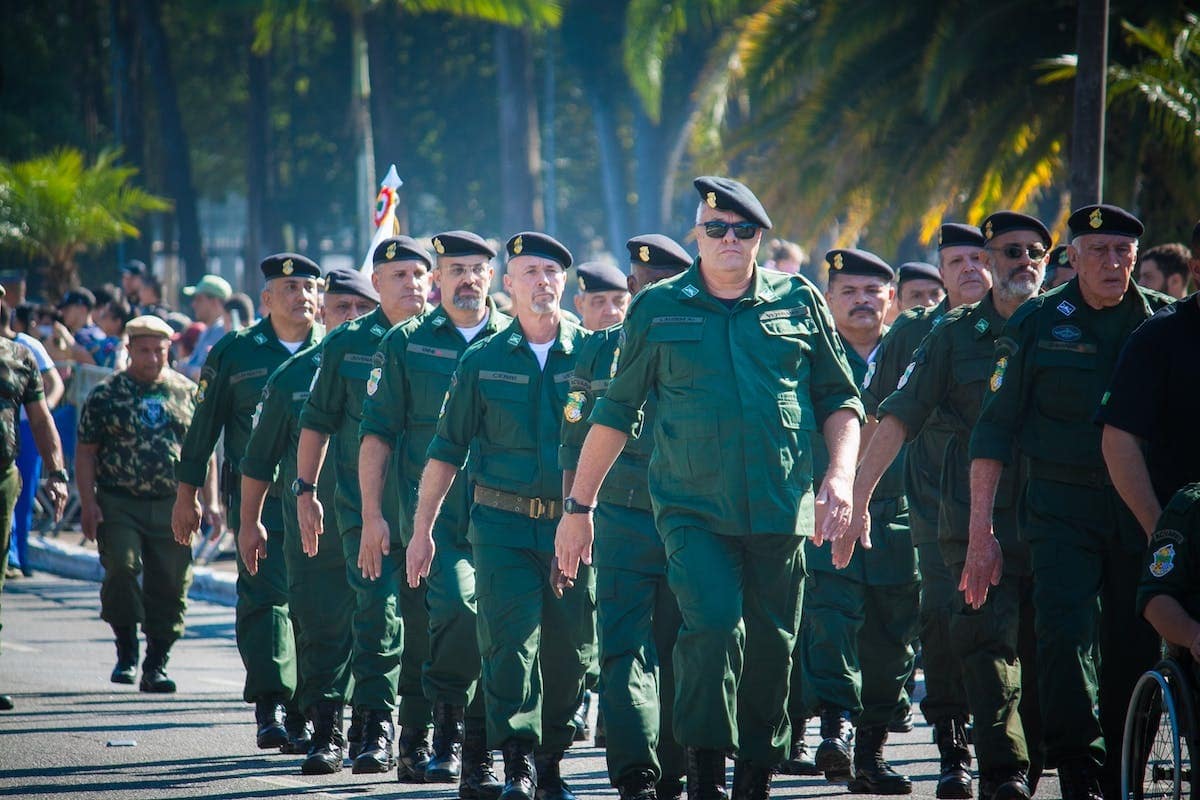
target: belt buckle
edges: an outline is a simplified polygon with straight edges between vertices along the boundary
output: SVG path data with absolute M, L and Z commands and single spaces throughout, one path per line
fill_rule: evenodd
M 530 519 L 540 519 L 544 512 L 544 505 L 542 499 L 539 497 L 530 498 L 529 515 Z

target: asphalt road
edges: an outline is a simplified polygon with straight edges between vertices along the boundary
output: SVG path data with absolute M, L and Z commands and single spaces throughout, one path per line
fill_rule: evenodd
M 243 670 L 234 643 L 234 616 L 231 608 L 194 601 L 189 610 L 187 635 L 174 650 L 169 672 L 181 689 L 176 695 L 149 695 L 107 682 L 115 654 L 108 626 L 99 619 L 98 584 L 41 575 L 8 583 L 3 596 L 3 643 L 0 661 L 0 690 L 13 695 L 17 709 L 0 713 L 0 797 L 50 797 L 107 800 L 197 798 L 220 800 L 297 797 L 454 798 L 454 786 L 399 784 L 394 777 L 352 775 L 348 769 L 332 776 L 310 777 L 299 774 L 300 758 L 255 750 L 252 709 L 240 701 Z M 931 729 L 920 721 L 913 733 L 894 735 L 887 751 L 893 765 L 913 778 L 915 796 L 933 798 L 937 771 L 936 749 L 931 745 Z M 580 798 L 617 797 L 608 783 L 602 751 L 582 743 L 569 751 L 563 771 Z M 772 796 L 782 798 L 847 796 L 847 790 L 816 778 L 777 778 Z M 1057 781 L 1050 775 L 1039 786 L 1038 797 L 1058 797 Z

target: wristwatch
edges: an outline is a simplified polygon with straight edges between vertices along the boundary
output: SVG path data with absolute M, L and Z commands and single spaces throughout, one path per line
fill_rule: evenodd
M 563 502 L 563 513 L 568 514 L 584 514 L 593 512 L 595 507 L 581 504 L 572 497 L 567 497 Z
M 64 469 L 59 469 L 51 472 L 45 477 L 45 481 L 50 482 L 56 482 L 67 483 L 69 479 L 67 471 Z
M 316 488 L 316 484 L 310 483 L 299 477 L 298 477 L 292 482 L 291 489 L 294 496 L 299 497 L 306 493 L 314 492 Z

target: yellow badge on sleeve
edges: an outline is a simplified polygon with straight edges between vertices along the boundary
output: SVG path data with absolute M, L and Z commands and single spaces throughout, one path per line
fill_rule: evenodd
M 582 408 L 586 398 L 585 393 L 578 391 L 573 391 L 567 394 L 567 401 L 564 407 L 564 417 L 567 422 L 572 423 L 578 423 L 582 418 Z
M 1004 356 L 999 359 L 996 364 L 995 369 L 990 379 L 989 386 L 992 393 L 998 392 L 1002 385 L 1004 376 L 1008 362 L 1008 357 Z
M 382 377 L 382 368 L 376 367 L 370 371 L 366 387 L 367 396 L 373 396 L 378 390 Z

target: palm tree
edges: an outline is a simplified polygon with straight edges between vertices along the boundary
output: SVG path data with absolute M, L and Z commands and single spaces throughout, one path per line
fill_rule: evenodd
M 150 194 L 130 183 L 137 170 L 117 163 L 119 152 L 103 151 L 91 165 L 86 165 L 82 153 L 73 149 L 60 149 L 48 155 L 13 164 L 0 161 L 0 244 L 15 249 L 40 262 L 51 297 L 79 284 L 76 257 L 88 250 L 95 250 L 123 239 L 141 235 L 133 223 L 146 212 L 170 210 L 171 204 L 167 199 Z

